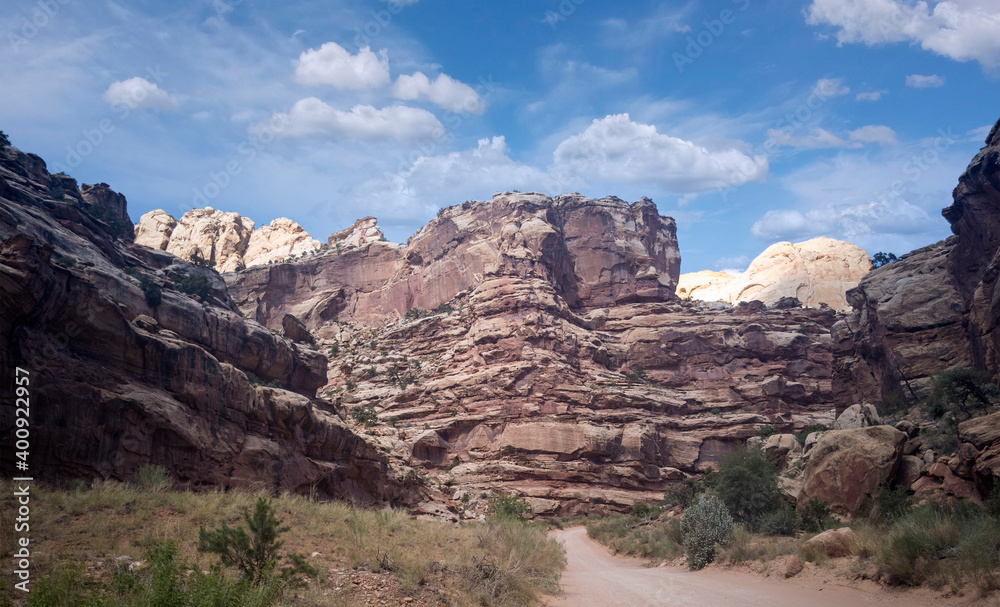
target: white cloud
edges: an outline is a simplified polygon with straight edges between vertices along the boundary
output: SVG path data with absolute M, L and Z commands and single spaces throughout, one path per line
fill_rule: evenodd
M 177 109 L 179 105 L 177 99 L 160 88 L 154 83 L 140 77 L 135 77 L 122 81 L 113 82 L 102 95 L 102 100 L 111 105 L 135 110 L 148 108 L 157 109 Z
M 806 149 L 843 148 L 841 147 L 859 148 L 868 143 L 877 143 L 883 146 L 889 146 L 898 144 L 895 132 L 889 127 L 882 125 L 867 125 L 846 133 L 846 139 L 821 128 L 815 128 L 806 136 L 796 136 L 788 131 L 777 129 L 768 129 L 768 146 L 779 146 Z
M 822 128 L 816 128 L 811 131 L 809 135 L 802 137 L 797 137 L 788 131 L 777 129 L 769 129 L 767 132 L 769 145 L 774 147 L 774 145 L 804 149 L 810 149 L 833 148 L 845 146 L 847 142 L 834 134 Z
M 275 114 L 268 122 L 255 124 L 251 131 L 271 130 L 277 134 L 289 137 L 306 137 L 353 138 L 369 140 L 383 140 L 414 141 L 427 138 L 438 139 L 444 136 L 444 128 L 434 115 L 426 110 L 404 106 L 393 106 L 377 109 L 369 105 L 356 105 L 348 112 L 336 109 L 313 96 L 296 102 L 288 114 Z
M 550 195 L 565 193 L 564 186 L 580 185 L 579 182 L 567 183 L 555 180 L 543 170 L 515 161 L 509 157 L 507 145 L 503 135 L 481 139 L 475 148 L 444 154 L 418 156 L 410 165 L 395 173 L 389 173 L 363 184 L 358 190 L 375 201 L 375 205 L 381 208 L 406 209 L 422 204 L 434 207 L 447 206 L 463 200 L 488 198 L 493 192 L 514 189 L 525 191 L 540 191 Z
M 436 79 L 432 81 L 422 72 L 417 72 L 412 75 L 400 75 L 393 87 L 392 93 L 395 98 L 405 100 L 427 99 L 436 105 L 454 112 L 481 114 L 485 109 L 485 104 L 473 88 L 444 74 L 439 74 Z
M 1000 37 L 996 34 L 1000 29 L 1000 6 L 994 0 L 932 0 L 913 3 L 909 0 L 813 0 L 807 11 L 807 22 L 812 25 L 830 25 L 838 28 L 837 37 L 839 44 L 858 43 L 869 45 L 899 42 L 919 43 L 924 49 L 958 61 L 977 60 L 986 68 L 1000 66 Z
M 296 81 L 302 84 L 315 85 L 325 84 L 340 89 L 363 90 L 379 88 L 388 84 L 390 80 L 387 50 L 383 49 L 375 53 L 367 46 L 360 49 L 356 55 L 352 55 L 348 50 L 333 42 L 324 43 L 319 49 L 310 49 L 301 53 L 295 75 Z
M 921 89 L 926 88 L 935 88 L 943 86 L 945 82 L 943 78 L 937 75 L 919 75 L 915 74 L 906 76 L 906 86 L 908 87 Z
M 589 179 L 595 177 L 614 183 L 654 183 L 674 192 L 694 192 L 746 182 L 763 180 L 768 171 L 768 164 L 765 156 L 750 157 L 734 148 L 710 150 L 686 140 L 659 133 L 655 126 L 633 122 L 627 113 L 596 119 L 584 132 L 568 137 L 558 145 L 554 153 L 554 168 L 557 174 L 577 174 Z
M 880 100 L 883 95 L 888 94 L 888 91 L 883 89 L 883 90 L 872 91 L 868 92 L 859 92 L 856 97 L 856 100 L 861 101 L 876 101 Z
M 846 95 L 850 92 L 850 88 L 843 85 L 842 79 L 839 78 L 835 79 L 820 79 L 814 86 L 814 91 L 818 96 L 826 98 L 836 96 Z
M 894 146 L 898 144 L 897 136 L 894 130 L 887 126 L 881 125 L 868 125 L 849 132 L 848 135 L 851 141 L 863 143 L 876 143 L 883 146 Z

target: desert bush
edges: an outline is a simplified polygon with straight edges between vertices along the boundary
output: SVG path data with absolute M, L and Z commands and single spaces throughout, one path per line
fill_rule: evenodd
M 478 532 L 479 545 L 483 550 L 483 555 L 473 555 L 461 570 L 461 574 L 465 588 L 477 605 L 488 605 L 518 607 L 537 603 L 539 591 L 550 593 L 558 592 L 560 572 L 565 565 L 565 555 L 560 545 L 548 537 L 544 526 L 519 521 L 509 518 L 494 518 Z
M 827 426 L 823 424 L 815 424 L 807 427 L 794 435 L 797 441 L 803 446 L 808 435 L 814 432 L 820 432 L 828 430 Z
M 487 514 L 494 518 L 522 520 L 528 517 L 531 513 L 531 508 L 527 501 L 519 496 L 515 493 L 509 493 L 502 491 L 497 491 L 490 495 L 487 504 Z
M 172 485 L 172 479 L 164 468 L 158 465 L 147 465 L 141 467 L 137 474 L 138 487 L 144 491 L 157 492 L 168 490 Z
M 6 147 L 11 145 L 8 137 L 1 129 L 0 131 L 0 146 Z
M 832 514 L 826 502 L 813 498 L 811 498 L 799 514 L 799 524 L 802 530 L 807 532 L 818 533 L 832 527 L 834 522 L 832 518 Z
M 244 509 L 243 517 L 247 527 L 230 528 L 226 523 L 214 530 L 199 529 L 198 550 L 218 554 L 223 565 L 238 568 L 244 579 L 255 587 L 270 584 L 279 560 L 278 550 L 284 545 L 277 537 L 290 530 L 290 526 L 282 526 L 274 512 L 270 501 L 262 497 L 257 500 L 252 515 L 248 509 Z M 318 572 L 307 563 L 301 554 L 288 555 L 289 564 L 280 570 L 280 579 L 293 583 L 301 582 L 300 576 L 315 576 Z
M 740 448 L 724 456 L 720 461 L 720 471 L 714 482 L 714 490 L 736 520 L 747 524 L 751 531 L 759 532 L 765 517 L 786 507 L 786 503 L 779 489 L 777 468 L 772 457 L 761 449 Z
M 375 426 L 378 422 L 378 416 L 374 408 L 370 405 L 354 407 L 351 412 L 351 418 L 357 423 L 369 427 Z
M 629 381 L 641 382 L 644 383 L 648 381 L 646 373 L 644 369 L 641 365 L 635 365 L 632 371 L 625 374 L 625 379 Z
M 692 570 L 698 570 L 714 560 L 717 544 L 725 544 L 732 534 L 734 523 L 725 504 L 713 495 L 699 497 L 699 501 L 686 510 L 681 520 L 681 528 L 684 546 L 688 561 L 688 567 Z
M 153 280 L 146 276 L 142 275 L 140 279 L 140 287 L 145 297 L 147 303 L 150 307 L 155 308 L 159 306 L 162 302 L 162 292 L 160 286 Z
M 874 525 L 885 527 L 890 526 L 909 512 L 914 501 L 904 488 L 891 489 L 885 486 L 879 490 L 874 499 L 866 498 L 867 503 L 863 503 L 860 509 L 861 513 L 866 515 L 867 520 Z
M 642 502 L 636 502 L 632 505 L 631 512 L 631 516 L 642 518 L 655 518 L 661 515 L 663 511 L 662 507 L 654 506 L 650 506 Z
M 932 391 L 928 401 L 928 408 L 933 418 L 939 418 L 949 413 L 960 413 L 963 419 L 969 419 L 977 412 L 985 412 L 1000 394 L 1000 389 L 989 381 L 989 375 L 981 370 L 970 368 L 956 368 L 938 372 L 932 377 L 931 384 Z
M 206 301 L 211 298 L 212 293 L 211 284 L 208 278 L 200 274 L 184 274 L 175 284 L 176 290 L 191 295 L 199 297 L 201 300 Z
M 605 545 L 615 553 L 659 560 L 668 560 L 679 556 L 683 549 L 679 521 L 676 519 L 647 522 L 630 515 L 615 516 L 588 519 L 585 524 L 589 537 Z
M 706 488 L 704 481 L 694 477 L 688 477 L 681 482 L 673 485 L 665 492 L 662 504 L 668 508 L 676 506 L 683 508 L 687 508 Z
M 777 508 L 761 515 L 758 520 L 758 532 L 764 535 L 775 536 L 790 536 L 795 534 L 798 529 L 798 519 L 794 507 L 786 502 Z

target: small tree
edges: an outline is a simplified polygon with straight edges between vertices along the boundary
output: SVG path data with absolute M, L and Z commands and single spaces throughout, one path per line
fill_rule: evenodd
M 878 268 L 890 263 L 898 261 L 897 257 L 894 253 L 877 252 L 872 258 L 872 264 L 874 268 Z
M 272 578 L 279 560 L 278 550 L 284 545 L 278 538 L 281 534 L 290 530 L 290 526 L 282 526 L 272 508 L 270 500 L 260 497 L 256 503 L 252 515 L 246 507 L 243 514 L 247 527 L 230 528 L 226 523 L 211 532 L 203 527 L 199 528 L 199 551 L 218 554 L 223 565 L 236 567 L 240 570 L 244 578 L 254 586 L 260 586 Z M 299 575 L 317 575 L 317 570 L 309 565 L 301 554 L 292 554 L 287 558 L 292 562 L 280 572 L 282 578 L 291 581 L 296 580 Z
M 747 524 L 753 531 L 758 531 L 766 515 L 780 510 L 784 505 L 778 482 L 778 475 L 775 463 L 769 454 L 760 449 L 741 448 L 723 457 L 720 462 L 720 472 L 714 486 L 718 495 L 736 519 Z
M 983 371 L 971 368 L 954 368 L 936 373 L 931 380 L 932 391 L 929 404 L 932 415 L 937 418 L 957 408 L 967 420 L 975 410 L 985 411 L 1000 394 L 997 386 L 989 381 L 989 376 Z
M 724 503 L 714 496 L 706 495 L 699 498 L 698 502 L 687 509 L 681 519 L 681 529 L 684 547 L 687 555 L 689 569 L 698 570 L 714 560 L 717 544 L 725 545 L 732 535 L 734 523 Z
M 1 129 L 0 132 L 0 146 L 4 147 L 11 146 L 10 141 L 7 135 Z

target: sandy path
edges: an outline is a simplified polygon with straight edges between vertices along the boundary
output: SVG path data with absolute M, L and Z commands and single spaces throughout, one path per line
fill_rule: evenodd
M 549 607 L 614 607 L 695 606 L 824 607 L 845 607 L 875 603 L 887 607 L 919 607 L 924 605 L 969 604 L 968 600 L 939 600 L 922 591 L 892 594 L 881 590 L 867 592 L 819 578 L 783 580 L 762 577 L 746 572 L 730 570 L 705 570 L 693 572 L 677 567 L 644 567 L 643 560 L 612 555 L 606 548 L 588 538 L 583 526 L 553 532 L 553 536 L 563 544 L 567 554 L 568 564 L 561 581 L 566 596 L 550 599 Z

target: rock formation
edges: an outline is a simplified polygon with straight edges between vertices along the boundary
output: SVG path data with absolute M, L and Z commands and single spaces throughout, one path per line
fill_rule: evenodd
M 681 298 L 688 297 L 704 301 L 723 301 L 731 304 L 758 300 L 770 306 L 776 304 L 783 298 L 795 298 L 808 307 L 828 306 L 838 310 L 850 309 L 844 293 L 853 288 L 871 269 L 871 261 L 865 251 L 850 243 L 826 238 L 815 238 L 801 243 L 780 242 L 770 246 L 754 260 L 743 274 L 735 276 L 722 272 L 704 271 L 681 276 L 677 292 Z
M 143 215 L 134 229 L 136 243 L 160 250 L 164 250 L 189 261 L 195 255 L 214 263 L 219 272 L 230 272 L 253 266 L 264 265 L 316 252 L 321 246 L 300 225 L 286 218 L 279 218 L 256 230 L 252 220 L 233 212 L 224 212 L 208 207 L 204 209 L 192 209 L 177 220 L 163 210 L 154 210 Z
M 190 486 L 255 487 L 318 492 L 368 503 L 414 503 L 423 499 L 410 470 L 391 467 L 389 456 L 352 431 L 328 404 L 313 398 L 317 388 L 326 382 L 326 357 L 287 341 L 240 315 L 217 274 L 164 252 L 131 244 L 131 232 L 119 233 L 108 217 L 125 199 L 104 186 L 88 188 L 81 194 L 70 177 L 49 175 L 41 159 L 6 146 L 0 148 L 0 359 L 4 369 L 25 368 L 30 377 L 31 431 L 31 473 L 52 482 L 67 477 L 132 479 L 142 464 L 162 464 L 179 482 Z M 14 407 L 5 407 L 0 415 L 1 439 L 13 442 Z M 13 469 L 12 450 L 3 451 L 2 462 Z
M 550 198 L 542 194 L 498 194 L 490 201 L 471 202 L 445 209 L 404 245 L 373 241 L 357 249 L 329 250 L 315 260 L 256 269 L 230 278 L 230 289 L 243 311 L 270 327 L 289 312 L 313 328 L 335 317 L 376 326 L 397 319 L 413 309 L 433 309 L 492 276 L 538 277 L 550 285 L 568 306 L 582 309 L 640 301 L 666 301 L 672 299 L 680 266 L 674 220 L 659 215 L 654 204 L 646 198 L 631 204 L 613 197 L 593 201 L 576 194 Z

